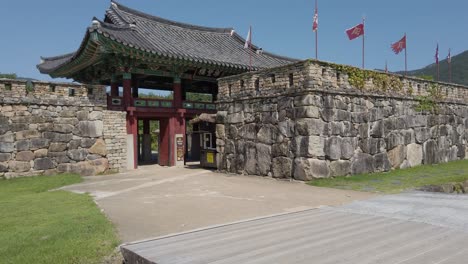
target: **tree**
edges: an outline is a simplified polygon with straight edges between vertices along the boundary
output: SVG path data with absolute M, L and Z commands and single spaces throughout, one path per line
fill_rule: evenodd
M 14 73 L 4 74 L 6 73 L 0 73 L 0 78 L 13 79 L 17 79 L 17 75 Z

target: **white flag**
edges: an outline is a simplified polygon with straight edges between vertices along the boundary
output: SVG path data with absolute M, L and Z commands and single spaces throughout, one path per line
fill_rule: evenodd
M 252 35 L 251 28 L 250 26 L 248 33 L 244 47 L 244 49 L 248 49 L 251 45 Z

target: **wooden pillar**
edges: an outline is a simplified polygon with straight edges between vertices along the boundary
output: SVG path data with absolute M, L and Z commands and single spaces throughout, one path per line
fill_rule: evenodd
M 132 96 L 132 80 L 131 73 L 124 73 L 123 76 L 123 99 L 124 105 L 125 107 L 129 107 L 132 106 L 132 101 L 133 103 Z
M 127 160 L 128 158 L 127 168 L 130 169 L 133 167 L 133 169 L 137 169 L 138 165 L 138 120 L 135 113 L 133 112 L 132 103 L 133 102 L 131 88 L 132 90 L 132 77 L 130 73 L 123 73 L 123 104 L 127 111 Z
M 170 130 L 170 125 L 169 118 L 163 118 L 165 119 L 160 119 L 160 133 L 159 138 L 160 136 L 159 149 L 159 164 L 162 166 L 170 166 L 170 147 L 171 143 Z
M 139 84 L 138 80 L 135 79 L 132 83 L 132 97 L 134 98 L 138 98 L 138 94 Z
M 119 97 L 119 85 L 115 77 L 112 77 L 111 82 L 111 96 L 114 97 Z
M 138 120 L 137 118 L 132 111 L 127 111 L 127 158 L 128 160 L 127 164 L 128 164 L 127 168 L 130 169 L 137 169 L 138 167 L 138 138 L 137 140 L 138 134 Z
M 177 108 L 182 108 L 182 103 L 183 105 L 182 98 L 182 87 L 181 80 L 179 76 L 175 76 L 174 78 L 173 87 L 173 95 L 174 107 Z
M 173 153 L 170 157 L 171 165 L 172 166 L 184 165 L 186 136 L 185 111 L 183 108 L 183 96 L 182 85 L 180 77 L 176 76 L 173 83 L 174 99 L 174 106 L 176 109 L 176 115 L 170 118 L 171 138 L 171 149 Z
M 152 140 L 150 128 L 150 120 L 146 119 L 144 120 L 143 121 L 143 131 L 141 149 L 142 147 L 142 160 L 146 162 L 150 162 L 152 159 Z

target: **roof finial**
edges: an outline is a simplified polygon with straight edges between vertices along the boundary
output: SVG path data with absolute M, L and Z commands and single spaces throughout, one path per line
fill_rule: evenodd
M 93 19 L 92 22 L 92 26 L 98 28 L 96 27 L 100 27 L 100 23 L 99 20 L 95 19 Z
M 233 36 L 235 34 L 235 30 L 233 29 L 231 29 L 230 35 Z

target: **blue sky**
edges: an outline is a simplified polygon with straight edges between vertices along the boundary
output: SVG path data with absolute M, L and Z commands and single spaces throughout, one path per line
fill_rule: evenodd
M 378 68 L 383 69 L 387 59 L 390 71 L 404 70 L 404 54 L 394 55 L 390 48 L 390 44 L 399 40 L 406 32 L 408 36 L 408 69 L 416 69 L 434 62 L 435 47 L 439 41 L 441 58 L 445 58 L 449 48 L 456 54 L 468 49 L 468 0 L 427 0 L 423 1 L 393 0 L 384 1 L 376 0 L 319 0 L 319 59 L 344 64 L 361 66 L 361 40 L 348 41 L 344 31 L 360 22 L 363 15 L 366 15 L 366 68 L 373 69 Z M 121 4 L 155 15 L 170 19 L 194 24 L 217 27 L 232 27 L 244 37 L 247 33 L 250 24 L 253 28 L 253 42 L 265 50 L 287 56 L 303 59 L 315 57 L 314 35 L 311 29 L 314 10 L 314 0 L 233 0 L 229 1 L 215 0 L 120 0 Z M 19 75 L 44 80 L 50 80 L 50 76 L 42 75 L 35 68 L 41 56 L 53 56 L 74 51 L 79 47 L 86 29 L 91 23 L 93 16 L 103 19 L 105 11 L 110 5 L 109 0 L 43 0 L 39 1 L 23 0 L 8 1 L 4 0 L 0 12 L 0 20 L 2 27 L 2 38 L 0 42 L 0 72 L 5 73 L 15 72 Z

